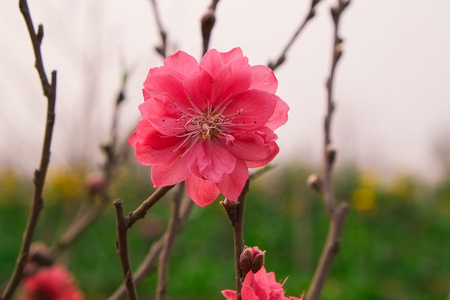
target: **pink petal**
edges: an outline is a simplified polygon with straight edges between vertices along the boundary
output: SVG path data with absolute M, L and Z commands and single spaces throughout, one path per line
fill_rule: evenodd
M 207 110 L 211 96 L 212 82 L 212 78 L 209 73 L 204 71 L 200 71 L 192 74 L 185 78 L 183 85 L 189 98 L 190 103 L 195 109 L 199 109 L 199 113 Z
M 244 57 L 241 48 L 237 47 L 227 52 L 221 53 L 220 54 L 220 55 L 225 65 L 229 64 L 233 61 L 237 59 L 240 59 Z M 248 62 L 248 60 L 245 56 L 245 58 Z
M 130 137 L 129 142 L 131 146 L 135 147 L 136 151 L 136 159 L 142 164 L 146 165 L 161 164 L 161 163 L 166 164 L 172 162 L 177 157 L 183 153 L 185 148 L 189 146 L 179 147 L 183 140 L 183 139 L 176 137 L 171 137 L 165 136 L 153 128 L 153 126 L 145 119 L 143 118 L 138 122 L 136 132 Z M 177 151 L 173 151 L 178 148 L 181 148 Z
M 278 82 L 272 70 L 266 66 L 260 65 L 252 66 L 251 65 L 252 81 L 250 89 L 256 89 L 268 92 L 269 93 L 273 94 L 277 91 Z
M 266 126 L 271 129 L 274 130 L 283 125 L 287 122 L 288 118 L 288 116 L 289 106 L 282 99 L 277 96 L 273 95 L 277 98 L 276 105 L 274 112 L 272 116 L 267 123 Z
M 201 60 L 199 64 L 201 68 L 207 71 L 210 75 L 214 77 L 220 68 L 221 69 L 224 65 L 224 63 L 221 55 L 217 50 L 213 49 L 210 49 L 204 56 Z
M 212 183 L 211 181 L 200 178 L 196 176 L 190 176 L 186 178 L 186 189 L 188 194 L 195 203 L 200 206 L 203 207 L 213 202 L 217 198 L 220 193 L 219 189 L 217 188 L 216 184 Z
M 259 161 L 246 161 L 248 168 L 255 168 L 264 166 L 271 162 L 279 152 L 279 148 L 277 144 L 274 142 L 269 142 L 271 143 L 267 144 L 269 148 L 269 154 L 267 158 Z
M 163 164 L 153 165 L 151 169 L 151 179 L 155 187 L 160 187 L 172 185 L 176 184 L 186 179 L 189 175 L 187 165 L 188 159 L 186 156 L 181 158 L 176 158 L 172 163 L 168 164 Z
M 238 130 L 249 131 L 255 130 L 265 125 L 274 112 L 276 104 L 276 96 L 259 90 L 250 90 L 245 92 L 235 95 L 234 100 L 236 101 L 231 102 L 224 111 L 224 115 L 232 117 L 232 121 L 233 125 L 230 125 L 230 131 L 234 131 Z
M 169 105 L 173 105 L 173 102 L 168 103 L 157 99 L 153 99 L 143 103 L 139 105 L 139 109 L 143 117 L 151 123 L 156 130 L 165 135 L 170 136 L 177 135 L 182 133 L 186 130 L 183 126 L 183 122 L 179 120 L 179 115 L 172 113 L 168 113 L 165 107 Z
M 257 161 L 264 160 L 268 158 L 270 154 L 270 150 L 268 145 L 264 143 L 263 138 L 259 135 L 251 132 L 245 133 L 238 132 L 231 135 L 234 137 L 234 141 L 227 144 L 226 141 L 221 141 L 224 147 L 232 153 L 237 158 L 242 160 L 253 161 Z
M 228 300 L 236 300 L 237 296 L 236 291 L 230 290 L 223 290 L 222 293 L 224 297 Z
M 149 73 L 144 83 L 144 97 L 150 95 L 157 98 L 161 95 L 166 95 L 173 99 L 180 101 L 187 99 L 181 80 L 174 75 L 170 74 L 152 75 Z
M 235 60 L 230 64 L 220 69 L 214 79 L 212 85 L 213 89 L 212 94 L 212 106 L 216 106 L 223 101 L 227 102 L 231 99 L 229 97 L 236 93 L 243 92 L 249 89 L 251 82 L 251 76 L 250 68 L 248 64 L 247 59 L 241 58 L 242 59 Z
M 245 300 L 259 300 L 263 299 L 264 300 L 269 300 L 266 298 L 262 298 L 257 296 L 253 288 L 250 287 L 245 285 L 246 286 L 242 286 L 241 293 L 242 299 Z
M 262 137 L 265 143 L 268 143 L 274 141 L 278 139 L 278 137 L 273 131 L 273 130 L 265 126 L 264 126 L 255 131 L 255 133 Z
M 216 183 L 221 181 L 224 174 L 228 174 L 232 173 L 235 168 L 236 162 L 236 157 L 232 154 L 225 148 L 221 146 L 221 144 L 210 139 L 205 142 L 201 143 L 202 147 L 198 147 L 196 150 L 198 155 L 197 158 L 196 165 L 198 168 L 198 176 L 206 179 Z
M 221 182 L 217 183 L 217 186 L 220 190 L 223 195 L 229 200 L 236 201 L 241 193 L 249 176 L 248 169 L 244 161 L 239 160 L 236 162 L 236 166 L 233 173 L 223 175 Z
M 179 51 L 174 54 L 167 57 L 164 62 L 164 65 L 176 72 L 180 73 L 184 77 L 199 70 L 199 66 L 197 61 L 195 58 L 188 54 L 182 51 Z

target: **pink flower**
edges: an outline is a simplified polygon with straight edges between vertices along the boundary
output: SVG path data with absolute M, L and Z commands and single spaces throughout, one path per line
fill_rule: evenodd
M 287 122 L 288 105 L 276 95 L 277 81 L 272 71 L 263 65 L 249 66 L 247 57 L 244 57 L 240 48 L 235 48 L 223 54 L 215 50 L 208 51 L 199 63 L 191 56 L 181 51 L 167 57 L 162 67 L 150 69 L 143 88 L 144 102 L 139 107 L 143 117 L 138 123 L 136 131 L 129 139 L 129 144 L 136 149 L 136 159 L 142 164 L 152 166 L 151 177 L 155 187 L 172 185 L 185 180 L 188 194 L 199 206 L 204 206 L 215 200 L 220 193 L 230 200 L 236 200 L 241 192 L 248 177 L 248 167 L 262 167 L 274 158 L 280 149 L 275 142 L 277 136 L 273 131 Z
M 241 296 L 242 300 L 302 300 L 303 296 L 300 298 L 285 296 L 284 291 L 282 285 L 275 280 L 275 275 L 273 272 L 267 273 L 263 266 L 257 273 L 249 272 L 246 276 L 242 285 Z M 221 292 L 227 300 L 236 300 L 237 296 L 235 291 L 229 290 L 225 290 Z
M 64 266 L 58 265 L 41 269 L 36 273 L 23 280 L 23 285 L 25 293 L 22 300 L 38 300 L 42 299 L 51 300 L 82 300 L 84 297 L 77 287 L 73 278 Z

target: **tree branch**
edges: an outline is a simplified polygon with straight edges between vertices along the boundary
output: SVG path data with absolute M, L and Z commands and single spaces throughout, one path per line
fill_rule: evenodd
M 212 0 L 212 2 L 206 13 L 205 13 L 201 19 L 201 27 L 203 42 L 203 47 L 202 56 L 205 55 L 209 48 L 209 46 L 212 30 L 215 24 L 216 18 L 215 14 L 217 5 L 219 1 L 220 0 Z
M 285 61 L 287 53 L 299 35 L 303 30 L 306 25 L 315 15 L 315 6 L 322 0 L 312 0 L 309 12 L 307 14 L 297 30 L 288 42 L 287 44 L 277 59 L 269 63 L 268 66 L 270 68 L 274 71 L 277 68 Z
M 50 150 L 54 124 L 55 120 L 56 86 L 57 78 L 55 70 L 51 74 L 51 83 L 49 83 L 44 67 L 40 48 L 43 36 L 43 26 L 39 25 L 37 34 L 35 32 L 32 20 L 26 0 L 19 0 L 19 6 L 20 10 L 25 20 L 30 37 L 32 43 L 36 61 L 35 66 L 38 72 L 42 86 L 43 92 L 47 99 L 47 114 L 44 138 L 43 142 L 42 151 L 39 169 L 35 171 L 34 178 L 34 193 L 31 210 L 23 237 L 21 247 L 13 273 L 0 299 L 5 300 L 10 299 L 22 279 L 25 265 L 28 259 L 30 247 L 43 205 L 42 193 L 45 181 L 50 158 Z
M 138 220 L 144 218 L 148 210 L 155 204 L 170 190 L 175 186 L 173 184 L 172 186 L 160 187 L 136 209 L 128 216 L 126 222 L 127 228 L 129 228 Z
M 324 202 L 330 222 L 326 244 L 323 249 L 321 257 L 305 300 L 314 300 L 318 299 L 325 281 L 335 257 L 338 253 L 343 226 L 348 210 L 348 205 L 344 201 L 338 205 L 333 192 L 332 179 L 332 171 L 336 156 L 336 150 L 332 147 L 331 128 L 332 118 L 335 106 L 333 98 L 333 84 L 336 67 L 342 53 L 341 45 L 342 41 L 338 34 L 338 30 L 339 20 L 342 13 L 349 4 L 350 0 L 338 0 L 338 6 L 330 8 L 334 23 L 334 31 L 333 58 L 329 77 L 327 81 L 327 105 L 326 114 L 324 120 L 324 149 L 323 180 L 315 175 L 310 176 L 308 180 L 310 186 L 322 193 Z
M 160 14 L 158 9 L 156 0 L 149 0 L 151 1 L 154 15 L 157 26 L 161 39 L 161 44 L 160 46 L 156 46 L 155 48 L 158 54 L 159 54 L 165 59 L 167 55 L 167 34 L 162 25 Z
M 181 201 L 182 199 L 185 183 L 181 183 L 178 187 L 177 193 L 175 195 L 173 199 L 172 209 L 172 213 L 170 219 L 167 230 L 167 234 L 165 238 L 164 243 L 159 256 L 158 280 L 157 287 L 156 296 L 156 300 L 165 300 L 167 291 L 168 271 L 172 247 L 178 231 L 180 226 L 182 225 L 180 218 Z
M 134 279 L 136 285 L 143 281 L 149 274 L 153 273 L 156 269 L 156 262 L 170 234 L 169 226 L 162 237 L 157 241 L 153 244 L 148 253 L 137 270 L 134 274 Z M 176 234 L 179 234 L 184 226 L 190 214 L 191 210 L 193 206 L 193 202 L 190 198 L 186 196 L 183 200 L 182 206 L 180 210 L 179 216 L 180 224 L 177 228 Z M 126 293 L 126 289 L 124 283 L 106 300 L 119 300 L 124 299 Z
M 120 259 L 125 284 L 127 289 L 127 293 L 130 300 L 138 300 L 136 289 L 134 282 L 133 275 L 131 269 L 129 253 L 128 248 L 128 242 L 127 237 L 128 229 L 125 218 L 123 212 L 122 200 L 115 200 L 114 205 L 116 210 L 117 226 L 117 239 L 116 246 Z
M 231 201 L 227 199 L 221 202 L 226 212 L 233 230 L 234 240 L 235 265 L 236 281 L 236 288 L 237 296 L 236 300 L 241 300 L 241 291 L 242 287 L 243 275 L 242 271 L 240 267 L 240 256 L 244 248 L 243 227 L 244 229 L 244 213 L 246 196 L 249 190 L 249 184 L 250 180 L 248 179 L 237 201 Z

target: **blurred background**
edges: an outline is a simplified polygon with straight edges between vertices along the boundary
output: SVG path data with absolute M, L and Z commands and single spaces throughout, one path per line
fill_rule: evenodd
M 348 201 L 352 208 L 345 228 L 342 247 L 324 291 L 323 299 L 444 299 L 450 290 L 450 259 L 448 252 L 450 236 L 450 70 L 449 1 L 397 0 L 353 1 L 342 17 L 340 35 L 344 39 L 343 56 L 338 65 L 335 86 L 336 111 L 332 136 L 338 150 L 336 185 L 338 199 Z M 163 61 L 153 48 L 161 44 L 150 0 L 61 2 L 32 0 L 29 4 L 35 25 L 44 24 L 43 55 L 46 71 L 58 70 L 57 112 L 48 182 L 44 196 L 47 203 L 36 238 L 51 244 L 69 223 L 79 205 L 86 205 L 85 177 L 98 169 L 104 158 L 99 146 L 108 141 L 115 101 L 126 73 L 125 100 L 119 113 L 118 138 L 124 145 L 139 117 L 137 107 L 142 101 L 141 88 L 149 68 L 161 65 Z M 302 185 L 309 174 L 320 170 L 326 80 L 330 70 L 333 27 L 329 10 L 336 1 L 324 0 L 317 7 L 317 12 L 288 53 L 286 61 L 275 73 L 279 81 L 278 95 L 291 106 L 289 123 L 277 131 L 281 150 L 274 163 L 278 166 L 252 185 L 248 203 L 246 226 L 246 243 L 267 250 L 266 268 L 276 272 L 279 280 L 289 277 L 285 285 L 289 295 L 297 296 L 307 288 L 326 236 L 327 222 L 320 198 Z M 15 1 L 1 1 L 0 6 L 0 230 L 0 282 L 5 282 L 10 275 L 18 250 L 32 192 L 31 176 L 38 165 L 43 134 L 46 106 L 34 65 L 34 57 L 25 24 Z M 221 299 L 219 290 L 233 287 L 231 255 L 231 229 L 217 201 L 204 209 L 195 209 L 187 227 L 175 246 L 169 293 L 175 299 Z M 240 46 L 252 64 L 265 64 L 276 59 L 307 13 L 310 1 L 229 0 L 219 2 L 210 46 L 223 52 Z M 104 299 L 121 281 L 120 269 L 114 247 L 114 212 L 111 206 L 62 259 L 77 278 L 88 299 Z M 158 1 L 160 17 L 167 34 L 168 53 L 183 50 L 200 59 L 201 51 L 200 19 L 211 1 L 188 1 Z M 131 156 L 117 172 L 112 195 L 125 200 L 125 209 L 132 210 L 152 192 L 148 168 L 136 165 Z M 133 264 L 137 266 L 153 240 L 162 233 L 168 212 L 167 201 L 157 206 L 148 219 L 149 226 L 132 231 Z M 151 278 L 141 286 L 143 295 L 153 295 L 155 278 Z

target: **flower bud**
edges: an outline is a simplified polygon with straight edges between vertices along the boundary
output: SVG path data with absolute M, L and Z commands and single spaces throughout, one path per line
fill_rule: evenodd
M 96 195 L 100 193 L 104 186 L 105 182 L 105 180 L 103 174 L 99 173 L 90 173 L 86 178 L 86 184 L 87 192 L 90 197 L 94 197 Z
M 265 252 L 260 250 L 257 246 L 252 248 L 246 246 L 242 252 L 240 256 L 240 267 L 242 271 L 244 276 L 251 270 L 254 274 L 255 273 L 261 269 L 261 268 L 264 264 L 264 260 Z

